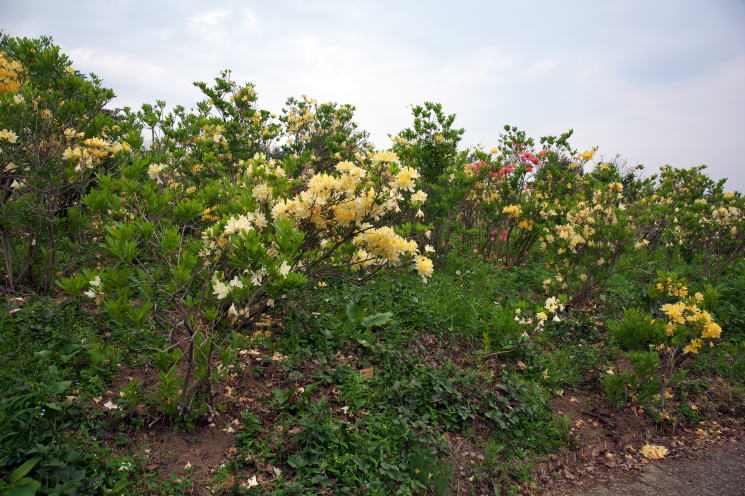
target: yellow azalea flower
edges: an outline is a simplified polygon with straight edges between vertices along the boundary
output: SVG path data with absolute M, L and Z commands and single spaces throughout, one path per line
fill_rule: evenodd
M 720 325 L 712 321 L 704 323 L 704 329 L 701 335 L 702 338 L 720 338 L 722 329 Z
M 149 165 L 148 169 L 147 174 L 151 179 L 156 180 L 159 184 L 161 181 L 159 175 L 162 170 L 166 168 L 166 165 L 162 164 L 155 163 Z
M 399 162 L 399 158 L 394 152 L 390 151 L 379 151 L 374 153 L 371 158 L 374 163 L 387 162 L 393 163 L 394 162 Z
M 9 142 L 10 143 L 16 143 L 18 138 L 18 136 L 11 130 L 4 129 L 0 130 L 0 140 L 4 140 Z
M 515 218 L 519 217 L 522 211 L 522 209 L 520 205 L 510 205 L 503 208 L 503 213 L 507 214 L 511 217 Z
M 213 282 L 213 294 L 215 294 L 219 300 L 226 298 L 230 291 L 230 287 L 215 277 L 212 282 Z
M 411 200 L 414 202 L 419 203 L 424 203 L 427 198 L 427 194 L 423 191 L 419 190 L 411 196 Z
M 7 59 L 5 52 L 0 51 L 0 93 L 8 92 L 9 93 L 14 93 L 19 90 L 21 82 L 21 75 L 23 71 L 22 65 L 17 61 Z
M 640 450 L 641 454 L 647 458 L 652 459 L 661 459 L 665 457 L 668 453 L 668 449 L 663 446 L 646 444 Z
M 596 150 L 592 149 L 594 150 L 589 150 L 581 153 L 579 156 L 582 160 L 591 160 L 596 152 Z
M 270 198 L 272 193 L 272 189 L 265 183 L 258 183 L 252 190 L 252 196 L 257 200 L 261 202 L 266 201 Z
M 691 341 L 683 350 L 684 354 L 691 353 L 698 353 L 699 348 L 701 347 L 703 343 L 701 339 L 696 338 L 696 339 L 691 340 Z
M 394 185 L 398 188 L 405 191 L 413 191 L 415 186 L 414 181 L 419 178 L 419 173 L 416 169 L 407 166 L 402 168 L 400 172 L 395 176 L 394 181 Z
M 431 276 L 433 272 L 433 262 L 428 258 L 419 254 L 415 259 L 415 265 L 418 272 L 425 280 Z

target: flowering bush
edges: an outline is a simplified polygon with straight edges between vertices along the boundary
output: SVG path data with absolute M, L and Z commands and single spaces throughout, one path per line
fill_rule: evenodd
M 20 285 L 30 285 L 38 290 L 48 290 L 61 263 L 74 259 L 77 244 L 75 239 L 82 224 L 79 200 L 96 174 L 115 167 L 130 148 L 125 138 L 131 127 L 127 122 L 102 108 L 114 95 L 112 91 L 102 87 L 96 76 L 86 77 L 73 69 L 68 58 L 47 38 L 33 40 L 4 37 L 0 43 L 0 220 L 0 238 L 4 263 L 4 279 L 8 289 L 13 290 Z
M 245 89 L 218 78 L 215 89 L 200 85 L 210 99 L 200 104 L 197 115 L 178 109 L 166 116 L 147 106 L 137 115 L 155 139 L 151 145 L 119 169 L 118 173 L 100 177 L 100 185 L 87 194 L 84 201 L 93 215 L 91 228 L 101 237 L 107 256 L 96 269 L 62 281 L 66 289 L 84 294 L 104 306 L 111 315 L 140 326 L 153 319 L 186 341 L 186 372 L 178 413 L 185 414 L 199 391 L 190 384 L 195 373 L 198 385 L 208 383 L 212 375 L 212 356 L 224 328 L 251 324 L 267 308 L 307 281 L 333 275 L 360 282 L 385 269 L 410 264 L 426 282 L 434 267 L 416 242 L 403 238 L 394 228 L 399 212 L 411 205 L 420 205 L 426 197 L 417 187 L 419 171 L 401 164 L 395 153 L 384 151 L 357 155 L 355 161 L 337 161 L 329 172 L 304 173 L 294 178 L 287 170 L 314 170 L 314 159 L 303 165 L 296 154 L 275 159 L 257 150 L 266 150 L 270 139 L 280 137 L 278 127 L 263 112 L 243 107 Z M 259 116 L 256 126 L 250 117 L 248 130 L 234 122 L 249 115 Z M 221 91 L 229 86 L 233 94 Z M 251 150 L 255 155 L 243 159 Z M 211 115 L 216 108 L 220 117 Z
M 355 107 L 348 105 L 341 105 L 331 102 L 320 104 L 315 100 L 304 95 L 299 99 L 289 98 L 280 118 L 283 125 L 283 131 L 286 141 L 280 151 L 281 156 L 289 156 L 301 164 L 309 164 L 311 168 L 308 172 L 331 172 L 339 161 L 354 161 L 359 154 L 363 156 L 372 151 L 373 147 L 367 140 L 367 132 L 360 130 L 353 119 Z
M 739 192 L 724 192 L 724 180 L 716 182 L 704 174 L 705 166 L 696 167 L 689 169 L 678 169 L 666 166 L 661 171 L 656 189 L 652 195 L 642 200 L 654 213 L 656 234 L 668 249 L 678 248 L 687 261 L 696 261 L 702 264 L 705 276 L 716 280 L 722 273 L 724 269 L 745 251 L 745 200 Z
M 464 219 L 481 234 L 477 239 L 482 240 L 478 249 L 485 258 L 497 257 L 509 265 L 522 264 L 544 228 L 556 220 L 550 217 L 554 212 L 553 207 L 560 197 L 568 195 L 579 172 L 575 164 L 570 164 L 565 158 L 570 151 L 568 141 L 571 132 L 559 137 L 546 137 L 541 139 L 542 149 L 537 152 L 535 142 L 515 127 L 505 126 L 505 133 L 500 136 L 499 145 L 488 152 L 475 152 L 472 162 L 465 166 L 465 173 L 474 179 L 473 187 L 467 197 L 467 206 L 463 213 Z
M 632 173 L 622 178 L 614 165 L 601 163 L 591 172 L 577 178 L 575 194 L 543 214 L 557 220 L 553 226 L 547 226 L 541 240 L 541 246 L 549 263 L 556 271 L 556 276 L 543 282 L 546 287 L 557 284 L 572 295 L 568 305 L 574 307 L 581 305 L 590 298 L 604 289 L 610 277 L 619 272 L 637 267 L 628 264 L 635 262 L 623 259 L 624 255 L 634 252 L 638 258 L 650 245 L 648 237 L 649 228 L 646 223 L 640 221 L 644 214 L 642 204 L 627 198 L 624 194 L 625 187 L 640 188 L 639 181 Z

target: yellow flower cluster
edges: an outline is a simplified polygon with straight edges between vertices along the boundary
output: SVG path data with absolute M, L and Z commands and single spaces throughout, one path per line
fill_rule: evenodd
M 4 140 L 12 144 L 16 143 L 18 138 L 18 137 L 13 131 L 5 129 L 1 129 L 3 130 L 0 130 L 0 141 Z
M 289 189 L 270 185 L 288 181 L 282 168 L 261 154 L 237 165 L 245 169 L 245 180 L 253 198 L 259 201 L 259 205 L 252 211 L 220 221 L 204 232 L 205 248 L 201 256 L 209 257 L 228 246 L 230 236 L 254 230 L 260 233 L 267 225 L 269 220 L 289 219 L 295 221 L 298 230 L 305 231 L 307 238 L 315 240 L 323 253 L 346 237 L 357 250 L 349 259 L 337 258 L 330 262 L 332 266 L 348 266 L 354 270 L 391 264 L 412 262 L 419 274 L 426 280 L 433 274 L 433 262 L 423 254 L 433 250 L 429 246 L 420 252 L 417 242 L 403 238 L 391 226 L 382 225 L 384 215 L 401 210 L 399 203 L 405 200 L 402 191 L 413 190 L 419 174 L 417 170 L 410 167 L 399 168 L 397 156 L 389 152 L 380 152 L 356 163 L 345 161 L 338 162 L 331 173 L 321 172 L 299 177 L 302 190 L 287 196 L 281 192 Z M 426 200 L 426 193 L 418 191 L 409 196 L 412 203 L 420 204 Z M 275 247 L 267 246 L 267 254 L 277 253 Z M 205 209 L 205 215 L 212 215 Z
M 668 322 L 666 326 L 666 332 L 668 336 L 673 336 L 676 332 L 677 326 L 685 326 L 688 328 L 700 333 L 700 337 L 694 338 L 690 342 L 684 349 L 684 353 L 697 353 L 703 344 L 702 339 L 716 339 L 720 337 L 722 330 L 720 325 L 716 323 L 709 312 L 700 308 L 697 303 L 703 302 L 703 295 L 696 293 L 695 297 L 687 300 L 682 300 L 675 303 L 662 305 L 661 310 L 666 314 Z
M 723 207 L 716 208 L 713 213 L 714 218 L 722 225 L 726 226 L 743 219 L 743 215 L 742 211 L 738 208 L 733 206 L 727 207 Z
M 371 159 L 373 163 L 381 163 L 385 162 L 394 163 L 399 163 L 399 158 L 395 153 L 391 151 L 377 151 L 372 155 Z
M 433 274 L 433 269 L 434 269 L 432 260 L 422 255 L 415 256 L 415 266 L 420 275 L 422 276 L 425 281 Z
M 416 255 L 418 247 L 416 242 L 412 240 L 408 241 L 395 233 L 391 227 L 385 226 L 378 228 L 366 229 L 355 237 L 354 242 L 358 246 L 363 245 L 375 256 L 382 258 L 390 262 L 399 262 L 402 255 L 407 254 Z
M 415 180 L 419 178 L 419 172 L 415 169 L 411 167 L 406 166 L 394 177 L 393 183 L 395 187 L 401 190 L 410 192 L 414 191 L 415 185 Z
M 8 59 L 5 52 L 0 51 L 0 93 L 14 93 L 19 90 L 21 83 L 21 76 L 23 72 L 23 67 L 18 61 Z
M 585 151 L 579 154 L 577 158 L 578 158 L 585 161 L 590 160 L 592 159 L 596 152 L 597 151 L 593 149 Z
M 127 142 L 113 142 L 97 137 L 93 137 L 83 141 L 82 145 L 72 144 L 65 149 L 62 155 L 62 159 L 67 160 L 72 160 L 76 162 L 75 171 L 80 171 L 84 169 L 91 168 L 95 165 L 100 163 L 106 157 L 122 151 L 129 151 L 131 148 Z M 68 141 L 80 136 L 83 134 L 67 128 L 64 132 L 65 136 Z
M 647 444 L 640 449 L 640 453 L 644 456 L 649 459 L 661 459 L 665 457 L 668 453 L 668 449 L 666 447 L 658 445 L 651 445 Z
M 666 292 L 668 296 L 673 296 L 681 298 L 688 296 L 688 290 L 684 283 L 677 281 L 673 278 L 669 276 L 660 279 L 655 287 L 661 292 Z
M 510 205 L 503 208 L 503 213 L 507 213 L 510 217 L 515 218 L 519 217 L 522 212 L 522 207 L 519 205 Z

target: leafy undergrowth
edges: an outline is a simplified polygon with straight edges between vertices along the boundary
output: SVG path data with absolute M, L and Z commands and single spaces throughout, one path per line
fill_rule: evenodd
M 487 266 L 455 259 L 425 286 L 402 276 L 386 276 L 362 288 L 340 281 L 305 292 L 251 329 L 236 330 L 223 349 L 221 380 L 206 411 L 177 420 L 167 414 L 180 374 L 172 372 L 177 351 L 164 352 L 158 333 L 144 334 L 110 324 L 89 311 L 64 301 L 8 302 L 16 310 L 2 317 L 2 360 L 15 366 L 2 369 L 3 400 L 0 404 L 4 465 L 20 467 L 6 482 L 11 494 L 34 494 L 34 488 L 57 494 L 279 494 L 514 494 L 534 492 L 546 465 L 573 452 L 586 460 L 633 442 L 637 432 L 674 433 L 703 421 L 718 421 L 735 428 L 745 409 L 742 398 L 744 359 L 742 347 L 733 341 L 688 361 L 688 374 L 673 384 L 666 409 L 675 415 L 661 420 L 659 399 L 640 390 L 620 399 L 607 397 L 602 377 L 634 372 L 633 365 L 605 328 L 610 304 L 568 314 L 527 339 L 505 308 L 540 291 L 525 282 L 541 276 L 507 268 L 496 279 Z

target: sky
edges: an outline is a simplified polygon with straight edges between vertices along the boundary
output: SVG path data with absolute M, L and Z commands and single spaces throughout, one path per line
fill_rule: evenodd
M 288 97 L 304 94 L 320 100 L 356 105 L 358 122 L 380 149 L 391 145 L 389 137 L 411 124 L 411 106 L 429 101 L 441 102 L 448 113 L 457 113 L 456 126 L 465 128 L 464 145 L 494 146 L 503 124 L 516 125 L 535 138 L 574 129 L 573 145 L 581 150 L 597 146 L 599 159 L 610 160 L 618 157 L 629 165 L 644 164 L 651 172 L 666 164 L 685 167 L 707 164 L 714 179 L 728 178 L 728 189 L 745 190 L 745 53 L 745 0 L 504 1 L 395 1 L 317 0 L 233 1 L 85 0 L 66 2 L 55 0 L 3 0 L 0 30 L 11 36 L 49 35 L 71 58 L 76 69 L 99 76 L 117 95 L 111 106 L 137 106 L 160 99 L 190 107 L 201 98 L 192 81 L 209 81 L 226 68 L 237 82 L 255 82 L 261 107 L 278 113 Z

